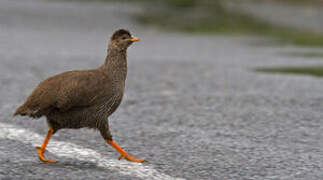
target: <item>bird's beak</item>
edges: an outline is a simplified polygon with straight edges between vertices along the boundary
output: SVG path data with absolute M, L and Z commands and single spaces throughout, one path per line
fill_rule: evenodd
M 135 42 L 136 42 L 140 41 L 140 39 L 132 35 L 131 36 L 131 37 L 130 41 Z

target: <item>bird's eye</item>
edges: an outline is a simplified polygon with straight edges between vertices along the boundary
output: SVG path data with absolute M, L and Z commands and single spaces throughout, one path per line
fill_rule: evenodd
M 122 37 L 122 40 L 125 40 L 126 38 L 127 37 Z

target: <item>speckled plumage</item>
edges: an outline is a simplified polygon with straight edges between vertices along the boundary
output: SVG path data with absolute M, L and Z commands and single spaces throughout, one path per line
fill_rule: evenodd
M 131 35 L 128 31 L 122 29 L 115 32 L 112 36 L 110 40 L 107 52 L 107 56 L 104 64 L 95 69 L 87 70 L 78 70 L 65 72 L 51 77 L 43 81 L 38 85 L 27 99 L 26 102 L 17 109 L 14 115 L 27 115 L 34 118 L 38 118 L 42 116 L 46 117 L 48 125 L 53 128 L 54 132 L 63 128 L 81 128 L 86 127 L 91 128 L 95 128 L 99 130 L 104 139 L 112 140 L 112 136 L 109 130 L 108 117 L 117 109 L 121 102 L 124 93 L 125 83 L 127 72 L 127 61 L 126 52 L 128 47 L 133 42 L 124 40 L 125 37 L 129 39 Z

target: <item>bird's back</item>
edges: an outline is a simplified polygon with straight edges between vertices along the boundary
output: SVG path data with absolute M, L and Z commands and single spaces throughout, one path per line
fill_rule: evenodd
M 109 94 L 110 88 L 107 84 L 109 84 L 109 78 L 105 77 L 99 70 L 95 69 L 96 70 L 74 71 L 70 71 L 59 74 L 46 79 L 40 83 L 33 91 L 27 99 L 24 104 L 19 107 L 13 115 L 27 115 L 36 118 L 51 112 L 53 109 L 61 111 L 67 111 L 72 108 L 77 107 L 83 107 L 90 106 L 95 103 L 98 99 L 105 94 Z

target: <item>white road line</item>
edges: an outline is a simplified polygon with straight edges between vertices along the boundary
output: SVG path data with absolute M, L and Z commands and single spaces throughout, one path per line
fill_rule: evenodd
M 58 156 L 72 158 L 84 161 L 88 161 L 96 163 L 99 166 L 111 170 L 115 170 L 121 173 L 121 174 L 138 177 L 144 179 L 154 179 L 158 180 L 171 179 L 182 180 L 182 178 L 178 178 L 172 177 L 166 174 L 161 173 L 157 171 L 153 168 L 143 164 L 124 161 L 121 161 L 103 156 L 99 153 L 91 149 L 85 148 L 81 146 L 72 143 L 51 139 L 49 144 L 47 150 L 53 153 Z M 45 135 L 40 135 L 36 133 L 20 128 L 14 126 L 10 124 L 0 123 L 0 138 L 5 138 L 23 142 L 25 143 L 29 143 L 35 146 L 39 146 L 44 139 Z

